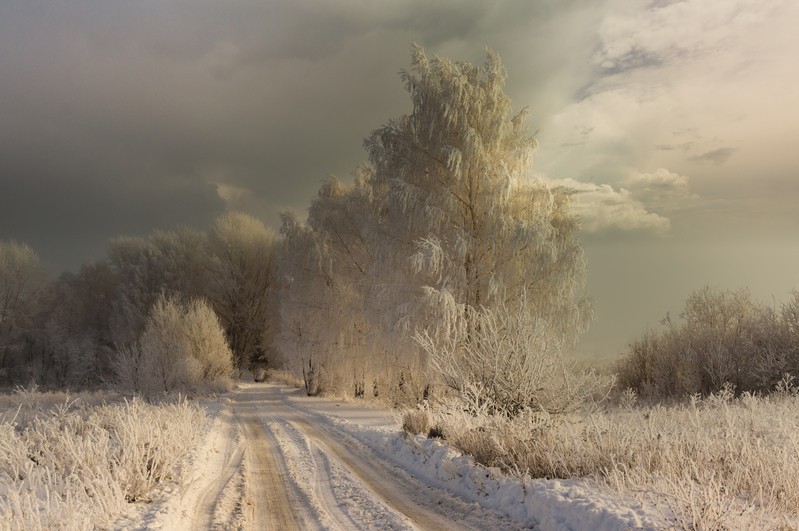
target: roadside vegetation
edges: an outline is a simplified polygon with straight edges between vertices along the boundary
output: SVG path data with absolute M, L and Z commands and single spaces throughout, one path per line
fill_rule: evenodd
M 475 415 L 435 405 L 405 413 L 404 430 L 440 438 L 487 467 L 496 467 L 521 478 L 586 478 L 653 507 L 678 529 L 795 529 L 799 523 L 799 484 L 796 480 L 799 452 L 799 394 L 789 376 L 770 394 L 735 394 L 731 386 L 703 398 L 698 395 L 664 404 L 641 401 L 630 389 L 595 410 L 553 421 L 531 413 L 511 419 L 495 415 Z
M 733 292 L 704 287 L 689 297 L 678 324 L 665 318 L 662 330 L 645 332 L 617 362 L 617 386 L 609 396 L 586 396 L 580 407 L 557 416 L 536 404 L 515 415 L 488 407 L 474 409 L 474 403 L 491 403 L 465 395 L 426 403 L 404 413 L 404 428 L 409 434 L 439 437 L 487 467 L 497 467 L 523 478 L 587 478 L 653 506 L 679 529 L 796 529 L 799 525 L 799 389 L 794 375 L 799 357 L 799 329 L 796 325 L 798 294 L 778 309 L 753 302 L 745 290 Z
M 3 397 L 0 413 L 0 528 L 12 530 L 55 529 L 92 529 L 109 527 L 115 517 L 122 513 L 129 503 L 150 501 L 154 489 L 165 482 L 179 478 L 181 465 L 199 442 L 209 423 L 204 410 L 178 397 L 171 403 L 149 404 L 138 399 L 125 400 L 106 393 L 88 393 L 72 396 L 65 393 L 40 393 L 31 387 Z

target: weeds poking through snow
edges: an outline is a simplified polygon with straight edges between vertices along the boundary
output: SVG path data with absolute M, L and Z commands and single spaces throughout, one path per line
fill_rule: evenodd
M 35 414 L 17 415 L 0 423 L 0 529 L 88 529 L 110 525 L 114 517 L 122 512 L 127 502 L 147 500 L 156 484 L 174 478 L 179 464 L 198 441 L 207 426 L 207 418 L 200 408 L 183 400 L 167 405 L 149 405 L 137 399 L 116 405 L 84 406 L 77 400 L 66 399 L 45 412 L 36 406 L 42 399 L 32 389 L 18 393 L 21 399 L 19 409 L 40 409 Z
M 403 416 L 403 421 L 402 426 L 404 431 L 410 435 L 422 434 L 427 435 L 430 431 L 432 424 L 432 417 L 429 410 L 425 408 L 418 408 L 406 412 Z

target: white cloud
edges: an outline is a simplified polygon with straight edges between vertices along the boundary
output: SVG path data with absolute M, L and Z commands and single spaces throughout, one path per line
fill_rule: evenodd
M 572 179 L 565 179 L 552 182 L 552 184 L 565 186 L 576 191 L 576 200 L 574 206 L 574 211 L 582 220 L 582 230 L 588 233 L 598 233 L 615 231 L 630 232 L 641 232 L 653 234 L 659 236 L 665 236 L 671 228 L 670 220 L 656 213 L 648 211 L 645 205 L 631 192 L 623 188 L 618 190 L 607 184 L 599 184 L 579 182 Z
M 234 207 L 251 197 L 251 191 L 246 188 L 228 184 L 220 183 L 216 185 L 217 187 L 217 193 L 220 198 L 224 200 L 229 207 Z
M 660 190 L 669 195 L 676 195 L 682 197 L 687 197 L 691 195 L 689 189 L 688 177 L 672 172 L 664 168 L 660 168 L 650 173 L 634 173 L 626 178 L 626 183 L 629 189 L 653 190 L 651 189 Z
M 771 18 L 780 7 L 785 4 L 784 0 L 730 0 L 711 2 L 704 0 L 688 0 L 659 7 L 653 7 L 640 3 L 638 9 L 608 15 L 601 24 L 599 30 L 602 46 L 595 59 L 603 68 L 621 70 L 688 61 L 699 58 L 704 59 L 715 56 L 726 56 L 726 51 L 748 35 L 757 30 L 758 25 Z
M 601 184 L 581 182 L 570 178 L 550 181 L 552 185 L 568 187 L 576 191 L 574 210 L 582 219 L 582 229 L 588 234 L 611 232 L 627 232 L 646 233 L 657 236 L 664 236 L 671 232 L 672 224 L 668 216 L 687 207 L 699 205 L 700 196 L 691 192 L 688 177 L 670 171 L 664 168 L 660 168 L 652 172 L 631 172 L 622 181 L 623 186 L 615 187 L 609 184 Z
M 624 185 L 632 194 L 635 198 L 641 201 L 649 208 L 664 210 L 673 210 L 689 204 L 700 197 L 691 192 L 688 177 L 670 171 L 664 168 L 660 168 L 652 172 L 634 172 L 624 179 Z
M 789 139 L 799 136 L 799 109 L 796 105 L 799 65 L 795 58 L 799 35 L 794 26 L 799 17 L 799 3 L 785 0 L 733 0 L 722 2 L 687 0 L 658 7 L 649 3 L 620 0 L 609 9 L 597 32 L 597 52 L 593 58 L 594 75 L 574 101 L 553 114 L 543 126 L 538 167 L 544 175 L 568 177 L 583 181 L 608 182 L 615 187 L 630 186 L 624 179 L 634 169 L 652 173 L 661 167 L 692 178 L 692 187 L 703 196 L 747 198 L 769 186 L 783 185 L 798 161 Z

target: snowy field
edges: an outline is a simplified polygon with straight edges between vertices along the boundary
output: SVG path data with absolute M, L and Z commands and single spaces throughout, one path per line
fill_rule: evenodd
M 404 433 L 399 414 L 364 403 L 305 397 L 303 391 L 275 384 L 243 383 L 221 398 L 152 405 L 107 393 L 72 395 L 24 390 L 0 399 L 0 529 L 394 529 L 531 529 L 554 530 L 691 529 L 796 529 L 796 514 L 791 508 L 796 491 L 798 396 L 790 393 L 771 397 L 712 397 L 707 401 L 671 407 L 646 407 L 629 401 L 568 432 L 569 440 L 554 441 L 559 450 L 552 460 L 588 470 L 603 455 L 617 466 L 592 476 L 601 479 L 532 479 L 502 473 L 499 468 L 483 466 L 437 439 Z

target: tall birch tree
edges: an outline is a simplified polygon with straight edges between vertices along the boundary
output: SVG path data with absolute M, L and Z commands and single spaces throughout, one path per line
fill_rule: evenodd
M 490 50 L 482 66 L 435 57 L 429 59 L 420 46 L 413 47 L 411 69 L 401 74 L 413 106 L 411 114 L 389 121 L 365 140 L 372 174 L 370 178 L 376 196 L 386 198 L 382 211 L 381 260 L 377 283 L 384 296 L 373 300 L 399 311 L 390 317 L 406 336 L 415 333 L 428 354 L 439 359 L 438 367 L 456 367 L 461 354 L 484 345 L 484 356 L 497 356 L 497 351 L 489 352 L 482 325 L 484 312 L 500 312 L 536 324 L 519 330 L 536 329 L 528 351 L 515 354 L 523 358 L 541 348 L 556 355 L 566 345 L 574 342 L 587 325 L 591 315 L 590 303 L 583 295 L 585 272 L 582 247 L 576 236 L 578 221 L 570 211 L 570 190 L 554 188 L 532 178 L 531 165 L 536 142 L 526 126 L 527 109 L 515 113 L 504 91 L 506 73 L 498 56 Z M 447 375 L 452 386 L 463 388 L 463 379 Z M 485 378 L 476 373 L 469 377 Z

